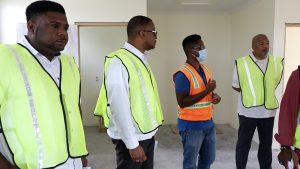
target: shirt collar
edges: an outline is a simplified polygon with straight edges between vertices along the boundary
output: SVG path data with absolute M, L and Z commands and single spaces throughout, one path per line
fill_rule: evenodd
M 267 60 L 268 58 L 268 54 L 267 57 L 265 59 L 261 60 L 257 59 L 253 54 L 252 52 L 250 55 L 250 57 L 256 62 L 262 62 Z
M 147 56 L 148 52 L 146 50 L 145 53 L 143 53 L 140 51 L 135 47 L 129 43 L 127 42 L 126 41 L 123 48 L 127 49 L 128 50 L 134 54 L 138 57 L 145 63 L 147 63 Z
M 46 57 L 35 49 L 29 42 L 26 37 L 27 36 L 23 36 L 19 41 L 19 43 L 25 47 L 37 58 L 42 57 L 42 58 L 47 60 L 50 62 L 52 62 L 59 58 L 60 54 L 56 56 L 51 60 L 53 61 L 50 61 L 47 59 L 47 57 Z

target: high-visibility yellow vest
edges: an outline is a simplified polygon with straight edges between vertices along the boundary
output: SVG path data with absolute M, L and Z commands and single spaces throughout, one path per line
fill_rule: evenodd
M 299 106 L 297 122 L 296 130 L 294 138 L 294 146 L 299 149 L 300 149 L 300 106 Z
M 196 103 L 192 105 L 187 107 L 181 108 L 178 105 L 178 113 L 179 119 L 190 121 L 206 121 L 211 119 L 212 117 L 213 110 L 213 106 L 211 102 L 213 97 L 212 92 L 210 92 L 204 97 Z M 200 93 L 204 91 L 206 88 L 205 84 L 203 80 L 197 71 L 194 67 L 187 63 L 178 70 L 183 73 L 186 76 L 190 83 L 190 90 L 189 95 L 195 95 Z M 202 64 L 200 65 L 204 72 L 205 76 L 207 80 L 211 79 L 211 72 L 208 70 L 209 69 Z M 173 75 L 175 76 L 178 71 Z
M 104 126 L 108 127 L 111 115 L 110 108 L 110 103 L 108 103 L 106 87 L 105 80 L 107 73 L 107 69 L 109 65 L 112 58 L 117 58 L 121 60 L 123 64 L 126 68 L 128 72 L 129 84 L 130 103 L 131 113 L 133 118 L 141 133 L 148 133 L 154 130 L 160 126 L 163 121 L 163 117 L 156 81 L 152 72 L 149 66 L 145 65 L 138 57 L 134 55 L 130 52 L 125 49 L 120 49 L 108 55 L 105 59 L 104 76 L 104 80 L 102 85 L 97 103 L 94 114 L 98 116 L 102 116 L 104 120 Z
M 1 127 L 6 140 L 12 155 L 14 164 L 22 169 L 27 169 L 48 168 L 55 167 L 63 163 L 70 157 L 80 157 L 88 154 L 86 147 L 83 127 L 79 107 L 80 78 L 78 69 L 72 56 L 60 55 L 61 67 L 61 72 L 60 87 L 57 86 L 55 82 L 38 61 L 26 48 L 18 44 L 14 45 L 0 45 L 0 109 Z
M 268 58 L 268 62 L 265 74 L 252 59 L 250 56 L 247 56 L 236 59 L 236 63 L 238 76 L 241 90 L 242 98 L 242 102 L 244 107 L 248 108 L 260 106 L 265 106 L 266 109 L 274 109 L 278 108 L 278 103 L 277 99 L 275 95 L 275 90 L 280 82 L 282 76 L 283 68 L 282 58 L 276 57 L 270 55 Z

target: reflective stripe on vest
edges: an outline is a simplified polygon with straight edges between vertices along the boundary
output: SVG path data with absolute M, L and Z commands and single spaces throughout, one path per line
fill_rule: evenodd
M 193 105 L 182 108 L 178 105 L 178 115 L 180 119 L 190 121 L 203 121 L 210 120 L 212 117 L 213 105 L 211 104 L 212 96 L 212 92 L 208 94 L 203 98 Z M 187 62 L 185 65 L 181 67 L 179 71 L 183 73 L 186 76 L 190 83 L 190 88 L 189 95 L 195 95 L 200 93 L 204 91 L 206 87 L 204 82 L 202 78 L 195 68 L 190 65 Z M 202 64 L 200 65 L 203 70 L 207 80 L 211 79 L 211 75 L 209 70 Z M 173 75 L 175 76 L 177 72 Z
M 0 112 L 1 126 L 3 130 L 3 134 L 10 150 L 14 164 L 18 167 L 23 169 L 52 168 L 57 166 L 65 162 L 70 157 L 74 158 L 87 155 L 84 133 L 78 104 L 79 100 L 80 76 L 72 57 L 64 55 L 60 55 L 61 70 L 60 87 L 57 86 L 55 82 L 35 57 L 23 46 L 17 44 L 15 45 L 0 45 L 0 72 L 1 77 L 0 84 L 0 93 L 5 93 L 5 97 L 0 96 Z M 5 75 L 2 73 L 6 71 Z
M 131 61 L 133 64 L 138 75 L 139 79 L 141 83 L 141 87 L 144 98 L 144 100 L 146 104 L 149 115 L 149 116 L 151 119 L 152 125 L 154 126 L 158 126 L 158 124 L 154 118 L 155 116 L 151 107 L 150 104 L 148 95 L 146 91 L 145 82 L 142 76 L 141 72 L 136 63 L 130 55 L 128 55 L 128 52 L 122 51 L 122 54 L 126 55 Z M 147 71 L 149 72 L 149 76 L 151 77 L 151 75 L 147 67 Z
M 248 81 L 250 88 L 253 99 L 253 105 L 251 106 L 256 106 L 256 95 L 254 90 L 253 83 L 251 78 L 251 74 L 249 69 L 248 64 L 245 57 L 244 56 L 243 61 L 245 68 L 247 76 Z
M 19 55 L 17 53 L 14 48 L 8 45 L 7 46 L 11 51 L 17 63 L 23 79 L 25 86 L 28 98 L 29 98 L 29 102 L 32 119 L 32 124 L 35 131 L 35 137 L 36 143 L 38 146 L 38 169 L 44 168 L 43 167 L 43 148 L 41 140 L 40 130 L 37 118 L 37 115 L 33 97 L 31 88 L 26 72 L 22 63 L 21 63 Z
M 276 76 L 278 72 L 276 71 L 278 71 L 277 64 L 274 64 L 274 73 Z M 273 57 L 273 62 L 276 63 L 276 57 Z
M 278 108 L 278 102 L 275 95 L 275 90 L 280 82 L 283 70 L 282 58 L 270 56 L 268 58 L 268 62 L 267 67 L 264 73 L 253 60 L 250 56 L 242 57 L 236 60 L 236 64 L 239 82 L 240 84 L 242 98 L 242 102 L 244 107 L 249 108 L 259 106 L 263 106 L 267 109 L 274 109 Z
M 203 102 L 201 103 L 197 103 L 193 105 L 186 107 L 184 108 L 187 109 L 196 109 L 203 108 L 211 106 L 211 103 L 209 102 Z
M 183 67 L 182 65 L 182 68 L 188 71 L 192 76 L 193 84 L 194 84 L 194 88 L 199 88 L 200 87 L 198 82 L 195 76 L 192 72 L 193 71 L 189 69 L 189 66 L 188 68 L 185 64 Z

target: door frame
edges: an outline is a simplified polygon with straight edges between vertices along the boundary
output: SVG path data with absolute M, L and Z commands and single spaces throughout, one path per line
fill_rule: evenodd
M 81 59 L 80 54 L 80 28 L 85 27 L 117 27 L 122 26 L 126 27 L 127 26 L 127 22 L 76 22 L 73 24 L 77 26 L 78 48 L 78 60 L 79 70 L 81 70 L 80 63 L 80 57 Z
M 284 61 L 285 59 L 284 64 L 284 68 L 282 78 L 283 78 L 282 81 L 283 82 L 282 89 L 282 93 L 283 95 L 287 82 L 288 78 L 292 72 L 286 72 L 287 69 L 285 68 L 288 67 L 286 60 L 286 51 L 287 43 L 286 45 L 287 41 L 287 29 L 292 27 L 296 27 L 300 28 L 300 23 L 285 23 L 284 36 Z
M 79 71 L 82 72 L 81 68 L 81 58 L 80 43 L 81 39 L 80 36 L 80 32 L 81 28 L 92 27 L 124 27 L 125 30 L 128 23 L 126 22 L 75 22 L 74 24 L 77 28 L 78 48 L 78 63 Z M 100 131 L 104 130 L 105 127 L 104 126 L 103 121 L 100 117 L 98 126 L 99 124 Z M 81 96 L 83 95 L 82 91 L 84 90 L 81 90 L 80 94 Z M 81 112 L 84 113 L 82 109 L 81 107 Z M 124 41 L 126 40 L 125 38 Z M 83 115 L 82 118 L 84 117 Z M 82 88 L 82 85 L 81 86 Z

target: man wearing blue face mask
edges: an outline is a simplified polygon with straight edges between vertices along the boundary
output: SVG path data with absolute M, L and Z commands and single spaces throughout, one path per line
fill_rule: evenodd
M 216 87 L 216 81 L 212 79 L 212 72 L 205 66 L 201 62 L 207 58 L 207 52 L 200 35 L 195 34 L 186 37 L 182 42 L 183 48 L 187 58 L 186 63 L 174 74 L 173 78 L 175 85 L 176 94 L 178 105 L 178 110 L 179 114 L 178 121 L 178 128 L 182 139 L 184 160 L 183 161 L 183 169 L 195 169 L 199 168 L 204 169 L 209 169 L 215 158 L 215 127 L 212 119 L 213 105 L 219 103 L 221 99 L 216 93 L 213 93 Z

